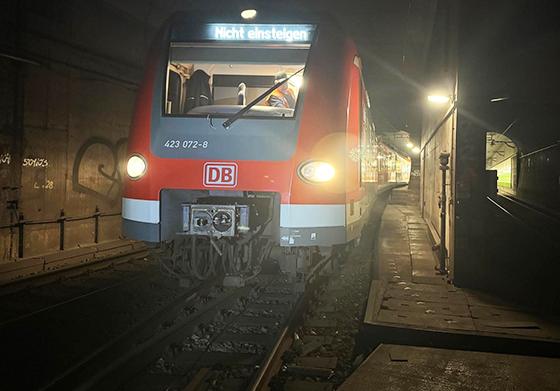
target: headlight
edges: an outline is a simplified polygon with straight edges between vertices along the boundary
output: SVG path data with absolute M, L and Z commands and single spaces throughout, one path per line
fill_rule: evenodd
M 334 167 L 330 164 L 325 162 L 319 161 L 310 161 L 312 162 L 303 163 L 299 168 L 299 175 L 304 179 L 310 182 L 317 183 L 324 183 L 329 181 L 333 179 L 335 175 L 335 171 Z
M 126 170 L 128 175 L 131 179 L 138 179 L 143 176 L 146 172 L 147 166 L 146 162 L 142 156 L 138 155 L 132 155 L 127 162 L 127 166 Z

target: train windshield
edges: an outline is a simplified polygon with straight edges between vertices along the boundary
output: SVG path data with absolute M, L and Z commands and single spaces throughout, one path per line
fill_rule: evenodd
M 216 24 L 205 26 L 206 35 L 197 41 L 179 40 L 173 36 L 170 44 L 165 87 L 164 114 L 174 116 L 201 116 L 230 117 L 255 99 L 281 80 L 289 78 L 288 82 L 263 98 L 245 114 L 244 118 L 261 118 L 266 117 L 293 118 L 298 106 L 298 100 L 303 83 L 303 73 L 301 69 L 305 67 L 311 42 L 313 27 L 309 25 L 250 25 Z

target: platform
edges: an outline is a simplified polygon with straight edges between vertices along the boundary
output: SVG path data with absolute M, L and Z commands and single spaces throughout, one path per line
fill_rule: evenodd
M 338 389 L 339 391 L 382 390 L 396 391 L 401 390 L 482 390 L 487 391 L 518 390 L 560 390 L 560 376 L 558 372 L 560 365 L 560 359 L 452 350 L 410 346 L 388 345 L 382 344 L 370 355 Z
M 455 287 L 447 282 L 445 278 L 437 274 L 435 268 L 437 260 L 433 250 L 427 225 L 420 215 L 419 209 L 407 189 L 395 189 L 383 216 L 376 256 L 376 267 L 358 345 L 361 353 L 369 352 L 381 343 L 387 343 L 482 351 L 556 357 L 560 357 L 560 328 L 558 323 L 546 320 L 484 294 Z

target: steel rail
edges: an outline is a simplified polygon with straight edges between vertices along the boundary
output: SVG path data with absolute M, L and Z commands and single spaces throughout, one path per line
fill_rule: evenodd
M 136 344 L 141 334 L 146 334 L 146 328 L 153 328 L 170 318 L 176 318 L 181 310 L 185 307 L 185 301 L 175 300 L 172 305 L 165 307 L 139 328 L 134 330 L 130 330 L 119 337 L 119 341 L 107 344 L 108 347 L 97 353 L 91 359 L 82 361 L 79 366 L 68 373 L 47 385 L 43 390 L 60 388 L 67 389 L 82 390 L 99 389 L 108 390 L 118 388 L 131 379 L 134 374 L 143 369 L 167 346 L 175 339 L 192 335 L 199 324 L 215 317 L 217 311 L 225 306 L 229 308 L 238 298 L 252 290 L 252 287 L 242 287 L 234 290 L 202 306 L 199 311 L 194 312 L 178 323 L 173 325 L 158 335 L 144 339 L 144 343 Z M 218 279 L 214 279 L 188 291 L 192 294 L 187 301 L 191 302 L 209 291 L 215 286 Z M 128 348 L 121 345 L 129 344 Z
M 251 385 L 248 389 L 252 391 L 258 391 L 269 390 L 268 384 L 281 367 L 283 359 L 284 352 L 288 350 L 292 342 L 292 333 L 299 325 L 309 305 L 313 299 L 318 289 L 321 285 L 320 277 L 321 273 L 327 266 L 337 259 L 331 256 L 317 264 L 312 270 L 311 275 L 306 278 L 307 285 L 305 293 L 298 303 L 292 314 L 290 321 L 283 330 L 280 337 L 259 371 Z M 388 194 L 395 189 L 406 185 L 397 183 L 386 187 L 378 191 L 379 200 L 384 210 Z M 374 212 L 372 207 L 371 213 Z
M 33 311 L 10 319 L 6 321 L 0 323 L 0 328 L 10 324 L 19 322 L 32 317 L 61 307 L 105 292 L 116 288 L 136 281 L 140 279 L 145 276 L 137 276 L 131 278 L 120 281 L 114 284 L 109 285 L 99 289 L 94 290 L 90 292 L 76 296 L 70 299 L 64 300 L 55 304 L 44 307 L 38 310 Z
M 539 215 L 544 218 L 549 220 L 554 223 L 560 224 L 560 215 L 557 214 L 557 212 L 535 205 L 529 202 L 524 201 L 515 197 L 515 196 L 508 194 L 498 194 L 498 198 L 499 197 L 503 198 L 516 205 L 526 210 Z
M 62 388 L 75 389 L 88 389 L 93 386 L 97 380 L 114 369 L 117 365 L 122 364 L 123 358 L 135 354 L 140 347 L 130 349 L 130 345 L 134 345 L 138 336 L 147 332 L 156 327 L 171 313 L 191 302 L 198 297 L 200 293 L 210 288 L 217 280 L 212 280 L 203 284 L 195 286 L 190 289 L 154 314 L 143 320 L 106 343 L 88 355 L 64 372 L 58 375 L 47 384 L 40 389 L 45 390 Z M 129 352 L 115 359 L 115 350 Z M 83 379 L 83 375 L 89 375 L 88 379 Z M 93 370 L 94 374 L 89 373 Z M 101 368 L 96 372 L 97 368 Z
M 290 345 L 291 336 L 292 332 L 296 329 L 320 285 L 319 280 L 321 273 L 325 269 L 328 264 L 332 265 L 335 258 L 330 256 L 316 265 L 310 274 L 306 279 L 307 284 L 305 288 L 305 292 L 296 305 L 287 323 L 284 327 L 272 350 L 268 354 L 248 389 L 252 391 L 264 390 L 268 388 L 268 384 L 279 367 L 279 362 L 281 365 L 282 356 Z
M 539 219 L 547 221 L 543 224 L 537 223 L 533 220 L 527 218 L 527 215 L 522 216 L 518 213 L 516 213 L 506 206 L 488 196 L 487 199 L 493 205 L 508 216 L 520 226 L 527 231 L 547 242 L 554 247 L 558 247 L 558 243 L 555 237 L 555 233 L 560 230 L 560 225 L 557 219 L 529 205 L 517 202 L 510 198 L 502 195 L 498 195 L 501 200 L 505 200 L 516 207 L 521 208 L 526 212 L 536 214 Z
M 295 288 L 294 282 L 285 286 L 282 277 L 278 282 L 278 294 L 273 289 L 270 293 L 269 284 L 278 277 L 265 275 L 254 284 L 227 291 L 214 292 L 210 301 L 196 300 L 212 292 L 216 286 L 217 278 L 192 288 L 157 312 L 130 328 L 92 352 L 43 386 L 42 390 L 61 389 L 89 390 L 94 389 L 113 389 L 123 386 L 158 357 L 165 348 L 174 342 L 187 338 L 193 334 L 200 324 L 211 322 L 220 311 L 236 308 L 241 297 L 255 297 L 254 292 L 284 296 L 283 290 Z M 253 343 L 251 338 L 261 335 L 255 344 L 266 350 L 257 354 L 263 354 L 262 365 L 247 378 L 250 390 L 262 389 L 274 374 L 273 369 L 287 347 L 291 333 L 300 322 L 322 280 L 320 276 L 327 267 L 335 262 L 336 257 L 329 257 L 317 263 L 303 282 L 307 285 L 303 294 L 289 293 L 287 298 L 288 306 L 279 318 L 279 328 L 271 335 L 266 334 L 262 335 L 249 332 L 246 336 L 248 343 Z M 247 315 L 261 305 L 251 299 L 243 305 L 241 310 L 219 326 L 203 346 L 203 350 L 189 350 L 194 357 L 200 357 L 190 365 L 190 370 L 196 370 L 203 357 L 214 352 L 213 344 L 217 343 L 231 332 L 231 326 L 244 316 L 255 316 L 256 322 L 267 314 Z M 96 293 L 96 291 L 58 304 L 52 308 L 64 305 Z M 196 311 L 183 316 L 185 306 L 192 306 Z M 171 326 L 163 329 L 159 326 L 170 322 Z M 234 348 L 229 354 L 243 354 Z M 110 286 L 98 291 L 107 291 L 114 286 Z M 182 378 L 171 383 L 189 380 Z

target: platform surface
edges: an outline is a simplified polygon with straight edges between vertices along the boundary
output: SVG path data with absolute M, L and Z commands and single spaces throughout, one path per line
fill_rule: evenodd
M 560 359 L 441 349 L 411 346 L 389 345 L 380 345 L 338 389 L 339 391 L 382 390 L 396 391 L 401 390 L 439 390 L 443 391 L 460 390 L 500 391 L 509 390 L 521 391 L 526 390 L 560 390 Z
M 560 326 L 556 321 L 545 320 L 488 295 L 455 287 L 447 282 L 445 278 L 436 273 L 437 253 L 433 251 L 428 227 L 407 189 L 393 190 L 393 196 L 384 213 L 379 238 L 375 278 L 372 282 L 364 320 L 364 332 L 377 341 L 371 342 L 371 349 L 379 343 L 388 343 L 492 351 L 539 355 L 560 356 Z

